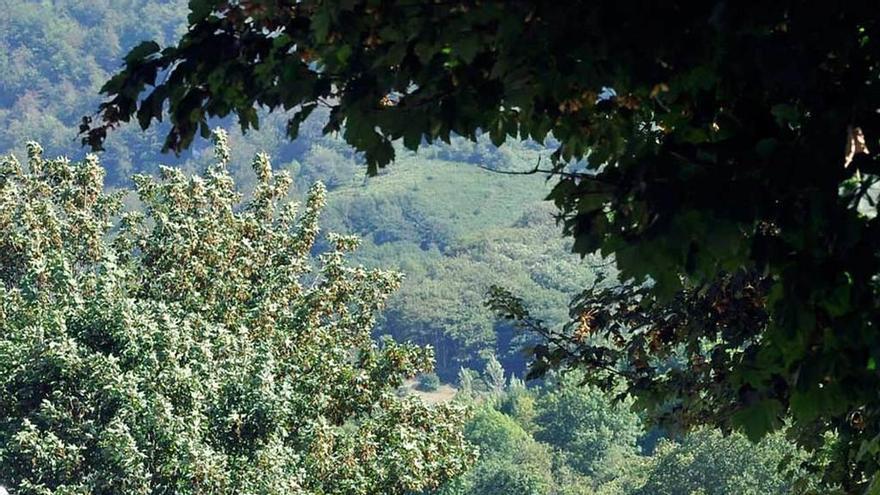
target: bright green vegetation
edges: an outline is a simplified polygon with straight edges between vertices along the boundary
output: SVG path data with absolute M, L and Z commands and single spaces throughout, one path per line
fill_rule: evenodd
M 461 434 L 462 409 L 452 404 L 429 407 L 414 398 L 398 398 L 396 391 L 406 377 L 431 370 L 431 349 L 370 339 L 377 312 L 401 279 L 397 273 L 349 265 L 345 256 L 358 245 L 355 237 L 330 236 L 332 248 L 321 255 L 314 270 L 309 259 L 326 195 L 320 182 L 311 189 L 302 211 L 287 199 L 290 175 L 274 173 L 265 154 L 252 161 L 259 182 L 251 198 L 243 202 L 227 169 L 229 154 L 224 133 L 217 134 L 216 162 L 202 175 L 188 176 L 175 169 L 163 169 L 161 179 L 135 177 L 144 212 L 130 212 L 113 221 L 121 209 L 120 195 L 103 193 L 103 171 L 94 156 L 79 163 L 42 159 L 40 146 L 31 143 L 26 168 L 10 157 L 0 163 L 0 479 L 21 494 L 111 493 L 153 495 L 221 493 L 306 494 L 401 494 L 429 490 L 466 469 L 472 452 Z
M 798 468 L 798 463 L 806 457 L 780 435 L 772 435 L 755 445 L 738 433 L 727 437 L 708 430 L 699 430 L 676 440 L 660 439 L 646 432 L 642 423 L 625 402 L 612 405 L 608 395 L 595 388 L 581 386 L 577 375 L 550 376 L 542 386 L 528 388 L 516 379 L 500 390 L 492 390 L 490 376 L 485 374 L 460 391 L 455 401 L 471 406 L 475 412 L 466 425 L 466 438 L 480 447 L 480 457 L 473 469 L 440 492 L 444 495 L 491 495 L 512 493 L 534 495 L 763 495 L 809 493 L 815 486 L 815 478 Z

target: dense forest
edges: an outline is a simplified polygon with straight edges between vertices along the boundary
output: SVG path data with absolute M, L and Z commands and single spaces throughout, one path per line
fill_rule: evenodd
M 775 291 L 755 266 L 739 271 L 735 262 L 710 264 L 708 256 L 740 258 L 736 229 L 696 208 L 683 221 L 669 220 L 673 237 L 634 241 L 624 230 L 652 216 L 641 204 L 587 211 L 602 191 L 589 189 L 600 173 L 587 171 L 626 131 L 608 129 L 594 151 L 571 152 L 563 129 L 543 133 L 468 127 L 479 119 L 464 112 L 468 132 L 445 129 L 446 136 L 388 143 L 391 155 L 343 128 L 327 132 L 336 115 L 332 104 L 311 108 L 290 140 L 292 113 L 247 100 L 255 120 L 206 112 L 213 137 L 164 150 L 179 121 L 114 122 L 95 159 L 79 141 L 106 112 L 101 88 L 120 71 L 136 79 L 137 49 L 147 39 L 169 47 L 193 30 L 208 2 L 179 0 L 5 0 L 0 5 L 0 278 L 0 484 L 12 494 L 143 493 L 253 493 L 502 495 L 684 495 L 854 493 L 869 484 L 871 465 L 856 422 L 874 413 L 868 405 L 835 410 L 840 385 L 828 378 L 814 395 L 762 396 L 747 379 L 754 375 L 772 392 L 785 387 L 780 374 L 764 379 L 750 356 L 792 363 L 797 357 L 740 350 L 763 340 L 740 329 L 773 321 L 764 307 L 805 292 L 793 283 Z M 821 296 L 836 305 L 816 320 L 800 307 L 776 319 L 814 327 L 831 318 L 848 318 L 851 293 L 830 289 Z M 851 182 L 840 189 L 865 214 L 873 184 Z M 810 411 L 810 424 L 798 430 L 780 404 Z M 708 368 L 707 362 L 749 363 L 745 377 Z M 792 131 L 800 127 L 794 105 L 773 114 Z M 587 225 L 622 239 L 600 245 L 586 234 Z M 614 90 L 603 86 L 586 107 L 618 100 Z M 818 419 L 826 406 L 859 432 Z M 669 205 L 689 194 L 669 189 L 650 198 Z M 640 268 L 670 262 L 685 264 L 684 274 Z M 482 61 L 475 48 L 445 71 Z M 578 112 L 581 104 L 567 99 L 557 106 L 565 116 Z M 648 106 L 623 101 L 627 118 Z M 693 76 L 681 94 L 710 84 Z M 718 274 L 689 286 L 684 281 L 719 268 Z M 613 178 L 649 182 L 641 170 Z M 703 143 L 694 130 L 682 154 Z M 550 174 L 534 173 L 546 163 L 564 163 Z M 716 235 L 705 247 L 690 231 Z M 453 43 L 442 56 L 470 51 Z M 698 156 L 706 160 L 725 153 L 714 148 Z M 768 155 L 784 145 L 762 141 Z M 658 82 L 650 98 L 671 90 Z M 673 126 L 654 114 L 651 126 Z M 626 191 L 615 207 L 641 193 Z M 729 409 L 730 400 L 758 409 Z M 333 64 L 348 60 L 333 48 Z

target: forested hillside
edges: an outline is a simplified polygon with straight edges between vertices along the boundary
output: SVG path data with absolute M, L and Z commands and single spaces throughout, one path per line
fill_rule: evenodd
M 49 155 L 69 154 L 78 147 L 77 131 L 82 117 L 93 112 L 92 108 L 100 101 L 98 91 L 110 73 L 119 67 L 126 52 L 139 42 L 148 38 L 171 39 L 185 29 L 186 1 L 112 0 L 79 1 L 75 0 L 43 1 L 3 0 L 0 4 L 0 123 L 4 131 L 0 137 L 0 149 L 24 152 L 22 142 L 40 140 Z M 136 126 L 129 126 L 108 144 L 108 183 L 117 184 L 147 164 L 157 164 L 161 142 L 158 132 L 141 133 Z M 166 157 L 163 161 L 176 161 Z
M 483 305 L 488 285 L 501 282 L 528 297 L 548 321 L 561 323 L 566 317 L 567 300 L 594 277 L 591 265 L 579 263 L 577 256 L 558 256 L 569 249 L 555 228 L 550 206 L 542 200 L 550 189 L 539 176 L 503 176 L 472 166 L 477 164 L 497 170 L 528 170 L 537 160 L 542 148 L 518 143 L 498 149 L 486 140 L 477 145 L 458 139 L 448 145 L 441 143 L 400 161 L 402 165 L 380 176 L 366 180 L 361 160 L 340 140 L 320 135 L 320 112 L 303 129 L 300 139 L 292 143 L 286 138 L 282 116 L 267 116 L 261 130 L 242 135 L 230 121 L 232 146 L 233 164 L 247 164 L 257 151 L 269 153 L 277 165 L 292 172 L 299 195 L 318 179 L 328 187 L 330 198 L 324 230 L 362 235 L 365 244 L 356 257 L 369 265 L 398 268 L 407 274 L 402 290 L 393 299 L 377 332 L 436 347 L 438 373 L 451 381 L 461 365 L 480 368 L 487 354 L 497 354 L 510 369 L 522 373 L 524 361 L 511 327 L 498 321 Z M 8 7 L 0 13 L 0 70 L 4 75 L 0 83 L 0 152 L 16 151 L 21 157 L 26 140 L 38 140 L 49 155 L 84 155 L 77 149 L 79 120 L 95 108 L 101 83 L 118 67 L 125 52 L 143 39 L 166 39 L 177 35 L 185 25 L 186 2 L 141 0 L 96 2 L 88 7 L 77 1 L 39 2 L 7 0 Z M 155 173 L 159 164 L 173 164 L 197 172 L 211 160 L 210 143 L 205 141 L 180 157 L 162 153 L 158 130 L 143 131 L 131 124 L 110 139 L 102 158 L 111 188 L 126 185 L 132 173 Z M 249 167 L 231 171 L 245 190 L 252 190 L 255 178 Z
M 576 256 L 557 256 L 569 248 L 559 237 L 552 221 L 552 212 L 542 200 L 543 180 L 536 177 L 500 176 L 463 163 L 417 158 L 406 159 L 393 171 L 360 184 L 340 188 L 332 194 L 327 219 L 335 230 L 359 234 L 365 241 L 358 258 L 372 265 L 392 265 L 408 276 L 399 294 L 393 297 L 379 330 L 400 339 L 433 345 L 435 349 L 438 373 L 447 380 L 454 378 L 460 366 L 481 369 L 487 354 L 496 353 L 509 370 L 524 374 L 524 357 L 521 351 L 523 335 L 499 320 L 485 307 L 486 291 L 491 284 L 502 284 L 529 296 L 540 316 L 551 322 L 564 322 L 566 301 L 582 286 L 594 283 L 596 272 L 609 272 L 608 264 L 592 257 L 583 263 Z
M 259 339 L 231 332 L 175 334 L 173 342 L 200 356 L 193 365 L 187 356 L 158 354 L 163 368 L 193 399 L 152 409 L 134 433 L 118 425 L 95 445 L 92 419 L 69 414 L 84 425 L 73 440 L 37 435 L 38 426 L 67 424 L 63 414 L 33 402 L 19 381 L 36 390 L 41 376 L 28 373 L 24 357 L 9 365 L 8 393 L 0 391 L 0 404 L 33 405 L 36 427 L 15 437 L 16 449 L 0 446 L 0 458 L 16 459 L 15 469 L 27 470 L 27 462 L 82 448 L 96 464 L 125 471 L 144 494 L 151 494 L 144 464 L 118 465 L 138 445 L 169 452 L 164 482 L 208 475 L 226 489 L 236 476 L 257 483 L 261 471 L 241 458 L 257 454 L 281 481 L 294 468 L 319 475 L 302 477 L 318 493 L 360 493 L 392 487 L 448 495 L 709 495 L 811 493 L 817 478 L 798 465 L 807 455 L 778 433 L 754 445 L 741 435 L 726 436 L 707 427 L 690 434 L 655 427 L 634 411 L 633 402 L 582 384 L 584 375 L 550 373 L 541 380 L 523 383 L 528 362 L 522 347 L 537 344 L 540 338 L 495 315 L 486 305 L 488 288 L 496 284 L 523 298 L 533 316 L 555 330 L 577 315 L 568 313 L 570 300 L 586 288 L 610 285 L 618 276 L 613 257 L 571 255 L 572 239 L 561 236 L 553 204 L 545 200 L 554 185 L 538 174 L 522 174 L 550 156 L 546 143 L 510 142 L 498 147 L 486 136 L 423 144 L 417 154 L 398 147 L 395 165 L 367 178 L 363 159 L 338 137 L 321 133 L 327 112 L 320 108 L 303 126 L 296 141 L 288 140 L 285 113 L 261 113 L 261 129 L 242 133 L 233 119 L 211 122 L 229 130 L 228 173 L 246 199 L 241 205 L 229 198 L 222 204 L 247 226 L 229 229 L 260 230 L 247 201 L 268 192 L 256 154 L 270 154 L 275 171 L 291 174 L 291 190 L 272 199 L 308 201 L 318 180 L 327 187 L 320 234 L 296 263 L 331 263 L 344 251 L 347 262 L 404 274 L 397 291 L 381 286 L 384 309 L 358 322 L 356 344 L 363 347 L 363 362 L 348 363 L 350 340 L 337 338 L 333 325 L 319 327 L 341 369 L 324 369 L 322 349 L 309 340 L 307 359 L 289 361 L 288 347 L 259 351 Z M 78 136 L 82 116 L 93 114 L 101 99 L 98 92 L 132 47 L 147 39 L 174 41 L 186 29 L 186 0 L 0 0 L 0 156 L 11 152 L 25 162 L 27 140 L 41 142 L 46 158 L 64 154 L 76 161 L 86 156 Z M 166 125 L 142 129 L 133 122 L 110 134 L 100 155 L 107 192 L 120 190 L 125 211 L 163 215 L 166 200 L 150 195 L 149 188 L 196 195 L 202 182 L 159 169 L 166 164 L 193 175 L 215 170 L 217 158 L 211 141 L 200 139 L 179 155 L 160 153 Z M 139 417 L 134 382 L 153 384 L 149 363 L 138 363 L 118 384 L 112 357 L 93 382 L 86 363 L 103 352 L 122 355 L 161 344 L 138 341 L 138 328 L 150 327 L 146 339 L 161 341 L 166 324 L 160 309 L 180 302 L 157 289 L 147 298 L 151 313 L 140 319 L 131 308 L 119 321 L 96 298 L 79 318 L 100 317 L 121 334 L 98 334 L 99 342 L 89 347 L 92 335 L 75 326 L 78 353 L 51 355 L 44 368 L 61 376 L 70 368 L 72 375 L 57 383 L 93 387 L 83 402 L 110 408 L 124 396 L 131 417 Z M 175 283 L 222 287 L 225 295 L 236 293 L 219 264 L 195 283 L 169 263 L 152 273 L 128 266 L 121 273 L 135 285 L 164 275 L 162 289 L 171 293 Z M 318 406 L 330 411 L 301 435 L 318 444 L 331 437 L 340 442 L 324 453 L 279 444 L 296 415 Z M 321 383 L 268 382 L 276 358 L 289 368 L 317 370 L 337 388 L 324 397 Z M 208 423 L 197 406 L 222 388 L 224 396 L 209 405 L 212 431 L 206 435 L 170 420 L 172 409 Z M 396 387 L 416 372 L 423 394 L 443 385 L 447 395 L 429 407 L 412 400 L 412 389 Z M 408 485 L 393 476 L 367 480 L 355 490 L 359 477 L 358 454 L 372 463 L 363 469 L 382 471 L 387 462 L 411 478 Z M 18 312 L 17 331 L 36 340 L 28 324 L 52 319 L 9 295 Z M 188 285 L 187 310 L 220 326 L 222 309 L 201 309 L 203 294 Z M 421 355 L 380 338 L 384 336 L 433 349 L 435 377 Z M 68 460 L 45 463 L 39 476 L 77 478 Z M 174 242 L 195 240 L 156 229 L 156 253 L 174 252 Z M 248 349 L 246 374 L 222 351 L 226 343 Z M 419 452 L 408 454 L 406 441 L 388 433 L 402 417 Z M 27 178 L 8 160 L 3 173 L 51 188 L 58 184 L 39 175 Z M 43 350 L 17 341 L 0 348 L 0 357 Z M 245 311 L 258 311 L 240 300 L 229 324 L 251 325 Z M 248 293 L 256 302 L 278 303 L 258 280 Z M 248 264 L 229 255 L 239 281 L 255 278 Z M 189 458 L 174 443 L 174 427 L 191 435 Z M 359 235 L 361 246 L 350 253 L 346 240 L 327 236 L 329 232 Z M 141 197 L 131 192 L 137 172 L 148 174 L 162 187 L 145 180 Z M 10 207 L 0 224 L 17 233 L 18 210 Z M 194 225 L 211 209 L 176 212 Z M 201 389 L 199 378 L 216 368 L 224 374 Z M 156 448 L 149 431 L 159 423 L 166 443 Z M 66 162 L 49 162 L 63 180 L 70 180 Z M 268 267 L 272 238 L 257 243 Z M 330 298 L 351 289 L 341 282 L 325 290 Z M 322 304 L 303 298 L 300 308 L 318 313 Z M 377 404 L 394 410 L 382 417 L 369 408 Z M 284 394 L 293 394 L 303 409 L 288 406 Z M 63 334 L 51 334 L 57 346 L 70 345 Z M 40 200 L 49 205 L 65 196 L 60 193 Z M 15 282 L 27 287 L 30 280 L 16 272 Z M 341 308 L 339 329 L 351 323 Z M 477 458 L 461 438 L 467 439 L 481 452 Z M 60 314 L 79 303 L 58 303 Z M 448 441 L 449 451 L 432 443 L 438 438 Z M 425 467 L 438 451 L 434 473 Z M 284 493 L 279 482 L 264 493 Z M 117 248 L 100 244 L 106 258 Z M 53 286 L 52 295 L 63 299 L 64 290 Z M 370 330 L 378 345 L 362 340 Z M 388 443 L 388 455 L 372 449 Z M 235 242 L 251 242 L 246 234 L 237 235 Z M 127 305 L 115 292 L 110 302 Z M 357 432 L 380 437 L 366 441 Z M 359 397 L 370 404 L 347 404 Z M 99 384 L 116 395 L 103 396 Z M 439 436 L 417 436 L 423 429 Z M 246 443 L 256 437 L 259 449 Z M 336 484 L 332 473 L 345 475 Z

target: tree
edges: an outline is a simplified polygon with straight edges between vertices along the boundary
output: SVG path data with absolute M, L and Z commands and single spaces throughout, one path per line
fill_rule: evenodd
M 531 434 L 539 427 L 535 421 L 537 413 L 535 393 L 526 386 L 524 381 L 511 376 L 508 387 L 503 396 L 498 401 L 497 406 L 499 410 L 519 423 L 521 427 Z
M 489 495 L 513 493 L 531 495 L 550 495 L 555 488 L 552 471 L 551 454 L 547 446 L 537 442 L 511 418 L 496 410 L 488 407 L 481 407 L 466 426 L 466 435 L 468 440 L 480 447 L 480 459 L 472 470 L 455 483 L 449 485 L 440 492 L 444 495 Z
M 420 154 L 399 159 L 393 169 L 362 183 L 330 191 L 330 200 L 322 221 L 331 230 L 358 234 L 363 241 L 353 259 L 368 266 L 390 267 L 407 273 L 401 287 L 389 300 L 377 330 L 396 339 L 433 347 L 436 373 L 445 381 L 452 381 L 461 366 L 482 370 L 485 360 L 478 356 L 493 350 L 507 372 L 524 374 L 526 362 L 519 339 L 536 338 L 516 332 L 514 326 L 497 320 L 483 304 L 488 284 L 503 283 L 518 293 L 529 294 L 530 306 L 550 323 L 559 326 L 567 320 L 567 302 L 595 277 L 591 263 L 581 263 L 576 255 L 559 256 L 570 248 L 570 240 L 560 238 L 552 219 L 553 206 L 541 200 L 550 189 L 540 177 L 500 177 L 466 164 L 427 160 Z M 298 185 L 310 175 L 301 173 L 294 177 Z M 303 171 L 310 170 L 310 162 L 304 161 Z
M 395 139 L 411 149 L 455 134 L 475 140 L 482 130 L 498 145 L 510 137 L 557 140 L 549 170 L 559 178 L 552 195 L 566 233 L 575 237 L 575 251 L 613 253 L 624 279 L 652 280 L 645 304 L 670 302 L 681 290 L 700 298 L 731 277 L 753 277 L 747 286 L 768 316 L 745 334 L 665 333 L 655 349 L 689 348 L 691 357 L 732 354 L 713 373 L 725 402 L 713 409 L 710 396 L 695 408 L 689 388 L 654 387 L 649 378 L 630 382 L 657 392 L 638 404 L 656 413 L 675 401 L 679 418 L 745 431 L 754 439 L 782 426 L 786 417 L 802 444 L 812 448 L 835 430 L 852 468 L 842 482 L 852 492 L 865 488 L 878 468 L 880 429 L 878 304 L 880 225 L 874 206 L 880 161 L 870 152 L 879 142 L 880 22 L 873 2 L 855 1 L 842 5 L 802 2 L 568 2 L 565 7 L 529 0 L 438 2 L 192 0 L 189 31 L 170 47 L 147 42 L 130 51 L 123 69 L 102 88 L 107 99 L 95 120 L 84 122 L 85 141 L 99 148 L 109 129 L 136 117 L 144 128 L 166 114 L 172 126 L 165 147 L 176 151 L 189 146 L 196 132 L 208 133 L 208 117 L 236 114 L 244 129 L 258 124 L 255 106 L 297 111 L 290 119 L 290 137 L 295 137 L 300 123 L 320 104 L 332 107 L 324 132 L 341 132 L 346 141 L 364 153 L 370 173 L 393 160 Z M 651 369 L 650 352 L 624 354 L 628 365 Z M 586 168 L 571 162 L 586 157 Z
M 458 375 L 458 393 L 465 399 L 471 399 L 474 395 L 476 391 L 476 382 L 479 378 L 476 372 L 470 369 L 464 367 L 460 367 Z
M 154 1 L 150 0 L 94 0 L 85 4 L 77 0 L 59 0 L 54 2 L 4 1 L 0 19 L 0 73 L 4 74 L 0 86 L 0 155 L 14 152 L 23 153 L 26 139 L 38 140 L 50 156 L 65 152 L 75 138 L 81 117 L 100 103 L 102 98 L 95 90 L 118 69 L 121 57 L 132 47 L 144 39 L 156 39 L 163 43 L 172 41 L 186 29 L 187 0 Z M 170 163 L 168 157 L 158 156 L 164 134 L 159 128 L 145 134 L 133 125 L 115 135 L 102 162 L 108 170 L 104 183 L 112 187 L 128 180 L 133 172 L 155 171 L 157 162 Z M 248 165 L 252 152 L 242 164 Z
M 417 389 L 424 392 L 433 392 L 438 390 L 441 385 L 441 382 L 438 376 L 434 373 L 422 373 L 417 378 Z
M 488 357 L 483 376 L 483 380 L 487 387 L 490 394 L 499 395 L 504 392 L 506 384 L 505 371 L 501 364 L 493 354 Z
M 740 434 L 724 435 L 716 430 L 700 429 L 683 436 L 663 439 L 657 444 L 650 439 L 656 432 L 645 433 L 639 417 L 623 405 L 614 403 L 609 395 L 594 388 L 581 387 L 582 374 L 572 373 L 567 376 L 553 375 L 540 386 L 526 387 L 522 381 L 512 380 L 510 386 L 499 394 L 461 396 L 458 400 L 475 408 L 465 427 L 466 438 L 480 449 L 479 459 L 471 470 L 444 486 L 440 493 L 446 495 L 482 495 L 516 493 L 571 495 L 724 494 L 797 494 L 840 493 L 826 489 L 817 490 L 818 476 L 801 468 L 807 454 L 778 432 L 754 444 Z
M 624 464 L 627 457 L 632 458 L 638 453 L 636 442 L 642 432 L 640 419 L 623 404 L 608 404 L 608 396 L 597 389 L 579 386 L 579 377 L 575 374 L 557 378 L 555 385 L 545 390 L 544 395 L 536 402 L 537 412 L 535 421 L 539 429 L 534 438 L 567 452 L 567 462 L 581 473 L 590 477 L 597 482 L 607 481 L 621 474 L 619 468 Z
M 226 168 L 229 157 L 225 134 L 217 133 L 216 161 L 203 176 L 189 176 L 167 167 L 159 180 L 144 175 L 134 179 L 146 213 L 125 213 L 117 226 L 122 194 L 104 194 L 102 169 L 94 155 L 80 163 L 42 159 L 40 147 L 30 143 L 27 169 L 9 156 L 0 163 L 0 483 L 22 494 L 105 493 L 159 494 L 198 493 L 400 494 L 432 489 L 464 470 L 472 455 L 463 435 L 460 409 L 452 404 L 429 407 L 414 398 L 398 399 L 393 391 L 406 377 L 430 370 L 431 354 L 427 349 L 369 338 L 376 314 L 401 279 L 397 273 L 347 266 L 344 254 L 357 246 L 355 237 L 331 236 L 332 249 L 320 257 L 320 268 L 313 272 L 309 259 L 326 193 L 320 183 L 313 187 L 301 216 L 286 198 L 291 179 L 284 173 L 274 175 L 266 155 L 257 155 L 253 166 L 259 181 L 251 199 L 243 203 Z
M 702 493 L 709 495 L 724 495 L 728 494 L 757 495 L 773 493 L 803 493 L 804 486 L 796 491 L 792 478 L 796 477 L 797 465 L 801 452 L 792 453 L 791 445 L 778 434 L 768 437 L 758 444 L 751 443 L 741 435 L 732 435 L 725 437 L 715 431 L 699 430 L 688 435 L 679 442 L 662 441 L 650 462 L 651 466 L 646 482 L 636 493 L 640 495 L 664 495 Z M 776 468 L 781 463 L 786 472 L 781 472 Z

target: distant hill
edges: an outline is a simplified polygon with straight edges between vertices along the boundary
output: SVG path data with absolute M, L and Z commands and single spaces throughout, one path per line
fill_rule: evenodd
M 448 379 L 456 374 L 460 366 L 480 368 L 487 353 L 497 353 L 507 369 L 521 373 L 524 363 L 519 351 L 522 342 L 507 325 L 497 322 L 483 304 L 489 284 L 505 285 L 528 299 L 540 315 L 553 324 L 565 320 L 565 309 L 572 295 L 595 279 L 594 268 L 573 255 L 564 255 L 570 249 L 560 237 L 552 216 L 552 207 L 543 200 L 547 190 L 541 177 L 500 175 L 465 164 L 409 156 L 381 176 L 339 187 L 331 194 L 324 224 L 328 229 L 359 234 L 365 242 L 356 257 L 368 265 L 393 267 L 407 274 L 403 288 L 392 298 L 379 332 L 435 346 L 439 374 Z
M 493 283 L 505 285 L 527 297 L 550 322 L 563 321 L 568 298 L 593 278 L 591 268 L 570 255 L 551 217 L 552 209 L 542 199 L 548 190 L 542 177 L 499 175 L 472 165 L 501 170 L 523 170 L 532 167 L 545 148 L 534 144 L 515 143 L 498 149 L 485 139 L 473 144 L 463 139 L 422 148 L 417 156 L 401 151 L 401 159 L 377 177 L 366 179 L 358 156 L 339 140 L 321 134 L 321 112 L 306 124 L 295 142 L 287 140 L 284 115 L 263 115 L 261 129 L 243 136 L 228 122 L 215 122 L 230 129 L 235 177 L 248 189 L 255 179 L 248 165 L 254 154 L 262 150 L 272 155 L 274 166 L 293 173 L 298 195 L 319 179 L 332 191 L 324 222 L 325 230 L 360 234 L 365 240 L 357 259 L 369 265 L 395 267 L 408 275 L 402 290 L 392 299 L 377 332 L 435 346 L 439 373 L 448 380 L 455 376 L 459 366 L 481 367 L 487 353 L 496 353 L 509 370 L 521 371 L 524 363 L 518 352 L 520 343 L 509 327 L 498 323 L 482 305 L 487 286 Z M 100 86 L 120 64 L 126 51 L 144 39 L 171 40 L 185 28 L 186 0 L 56 0 L 49 2 L 30 0 L 0 0 L 0 153 L 14 152 L 22 157 L 25 141 L 39 140 L 49 156 L 64 154 L 75 160 L 85 155 L 76 135 L 81 118 L 98 108 Z M 176 165 L 193 171 L 212 161 L 211 144 L 202 140 L 181 157 L 159 153 L 164 129 L 160 126 L 143 133 L 137 125 L 130 125 L 112 134 L 102 155 L 109 187 L 128 185 L 132 173 L 155 173 L 159 164 Z

